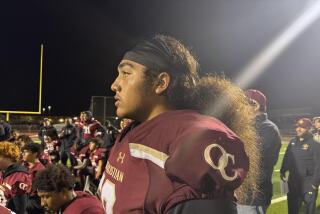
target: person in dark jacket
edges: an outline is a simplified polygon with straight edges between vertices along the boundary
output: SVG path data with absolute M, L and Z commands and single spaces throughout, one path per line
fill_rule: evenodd
M 286 150 L 280 172 L 280 176 L 283 181 L 286 181 L 286 172 L 289 172 L 288 183 L 288 187 L 289 191 L 287 195 L 288 205 L 288 214 L 298 214 L 302 202 L 306 203 L 305 210 L 305 214 L 311 214 L 315 213 L 315 208 L 318 191 L 318 187 L 320 183 L 320 144 L 314 141 L 312 133 L 310 131 L 312 124 L 311 120 L 307 118 L 300 118 L 296 124 L 296 137 L 291 140 Z
M 60 152 L 61 150 L 60 156 L 62 164 L 66 165 L 68 158 L 70 161 L 72 166 L 74 166 L 76 164 L 76 160 L 75 159 L 71 154 L 70 152 L 71 148 L 75 143 L 75 141 L 77 137 L 77 131 L 75 127 L 72 123 L 72 119 L 71 118 L 67 118 L 65 121 L 65 125 L 62 129 L 59 135 L 59 136 L 61 144 Z
M 257 184 L 257 193 L 248 193 L 248 198 L 244 204 L 237 204 L 238 214 L 248 214 L 265 213 L 270 204 L 273 193 L 272 175 L 274 167 L 278 159 L 279 153 L 281 146 L 281 139 L 279 131 L 277 126 L 273 122 L 269 120 L 266 112 L 266 108 L 267 98 L 261 91 L 253 89 L 248 89 L 245 93 L 249 100 L 249 103 L 253 106 L 256 116 L 255 126 L 257 131 L 258 136 L 261 144 L 260 147 L 261 164 L 260 166 L 261 170 L 259 180 Z
M 0 117 L 0 141 L 4 141 L 9 139 L 10 138 L 11 126 L 10 124 L 6 122 L 2 119 Z
M 314 117 L 313 120 L 313 128 L 312 133 L 315 141 L 318 141 L 316 142 L 320 143 L 320 117 Z
M 38 136 L 41 141 L 42 149 L 45 149 L 47 145 L 47 142 L 45 141 L 49 141 L 46 139 L 50 138 L 51 141 L 57 141 L 58 139 L 58 134 L 56 129 L 52 124 L 51 120 L 47 118 L 46 117 L 43 121 L 43 125 L 39 127 L 41 128 L 40 129 L 38 133 Z

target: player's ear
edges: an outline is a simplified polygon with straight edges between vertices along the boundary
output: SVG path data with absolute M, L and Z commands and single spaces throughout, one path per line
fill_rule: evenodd
M 163 72 L 158 75 L 155 87 L 155 90 L 156 94 L 160 95 L 168 88 L 170 81 L 170 75 L 168 73 L 164 72 Z
M 260 111 L 260 104 L 258 103 L 256 103 L 255 107 L 254 105 L 254 109 L 256 112 Z

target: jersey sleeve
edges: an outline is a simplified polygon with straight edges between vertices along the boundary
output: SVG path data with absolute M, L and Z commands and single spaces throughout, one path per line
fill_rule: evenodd
M 89 146 L 88 145 L 84 147 L 80 150 L 79 155 L 78 155 L 81 160 L 86 159 L 90 158 L 89 157 Z
M 12 196 L 14 197 L 18 195 L 22 195 L 28 193 L 30 193 L 31 189 L 32 182 L 31 181 L 31 176 L 28 174 L 22 172 L 18 172 L 14 174 L 10 180 L 10 183 L 12 183 L 11 189 L 12 191 Z
M 193 188 L 203 193 L 210 193 L 213 191 L 226 190 L 233 190 L 239 186 L 243 181 L 249 169 L 249 159 L 245 152 L 243 143 L 235 136 L 221 132 L 210 130 L 202 130 L 198 131 L 194 130 L 190 133 L 186 133 L 178 138 L 174 144 L 174 148 L 171 148 L 172 152 L 165 164 L 165 170 L 168 177 L 172 180 L 176 180 L 187 184 Z
M 98 162 L 100 160 L 106 160 L 107 153 L 106 155 L 107 151 L 105 148 L 99 148 L 96 153 Z

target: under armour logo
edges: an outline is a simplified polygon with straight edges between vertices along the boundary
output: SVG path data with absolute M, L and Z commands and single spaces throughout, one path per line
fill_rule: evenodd
M 236 179 L 237 177 L 236 173 L 231 177 L 227 175 L 225 169 L 227 166 L 230 158 L 233 164 L 235 163 L 234 156 L 226 152 L 224 148 L 217 144 L 211 144 L 207 146 L 204 152 L 204 157 L 207 163 L 211 166 L 216 170 L 219 170 L 223 178 L 228 181 L 232 181 Z M 210 153 L 213 148 L 218 148 L 221 152 L 222 154 L 218 161 L 218 165 L 215 165 L 211 158 Z
M 125 156 L 125 153 L 121 152 L 119 152 L 117 160 L 117 162 L 121 162 L 119 163 L 123 164 Z

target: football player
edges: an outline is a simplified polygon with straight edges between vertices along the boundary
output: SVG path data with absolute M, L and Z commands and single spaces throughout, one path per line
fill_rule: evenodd
M 31 189 L 31 178 L 26 168 L 20 164 L 18 162 L 20 158 L 20 149 L 13 143 L 4 141 L 0 143 L 0 200 L 0 204 L 10 209 L 14 212 L 18 214 L 24 214 L 26 210 L 27 202 L 28 198 L 27 195 Z
M 249 158 L 245 151 L 254 154 L 256 143 L 251 136 L 255 136 L 253 125 L 253 114 L 242 90 L 232 85 L 229 81 L 214 75 L 201 78 L 198 73 L 199 66 L 195 58 L 185 46 L 173 37 L 158 35 L 150 39 L 143 41 L 127 52 L 118 66 L 118 75 L 111 87 L 115 94 L 115 102 L 117 117 L 133 119 L 135 121 L 125 128 L 117 139 L 109 157 L 104 173 L 99 186 L 99 195 L 107 214 L 118 213 L 140 214 L 145 213 L 181 213 L 185 214 L 194 213 L 236 213 L 234 190 L 244 181 L 249 169 Z M 254 164 L 252 170 L 255 170 Z M 246 141 L 245 145 L 242 140 Z
M 41 205 L 47 209 L 56 212 L 60 214 L 88 214 L 86 213 L 104 214 L 103 208 L 100 202 L 96 197 L 84 192 L 78 191 L 74 191 L 75 179 L 71 174 L 69 170 L 62 164 L 56 165 L 49 165 L 46 169 L 41 171 L 37 174 L 33 184 L 33 188 L 37 191 L 38 194 L 41 199 Z

